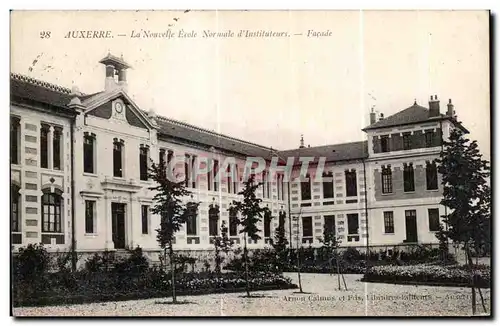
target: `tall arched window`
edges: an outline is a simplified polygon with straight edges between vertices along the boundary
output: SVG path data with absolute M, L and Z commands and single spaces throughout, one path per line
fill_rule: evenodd
M 16 185 L 11 185 L 11 218 L 12 232 L 19 232 L 21 231 L 20 212 L 20 200 L 19 187 Z
M 60 194 L 56 193 L 51 193 L 45 192 L 42 197 L 42 232 L 47 232 L 62 233 L 62 198 Z

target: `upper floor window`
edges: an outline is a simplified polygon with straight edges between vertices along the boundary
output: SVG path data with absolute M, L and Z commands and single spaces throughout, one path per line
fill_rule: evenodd
M 232 193 L 233 192 L 232 188 L 233 186 L 233 182 L 231 165 L 229 164 L 227 168 L 227 175 L 228 173 L 227 182 L 227 189 L 228 193 Z
M 160 149 L 159 152 L 159 165 L 165 164 L 165 149 Z
M 434 190 L 438 189 L 438 179 L 436 163 L 434 162 L 427 162 L 426 167 L 426 182 L 427 190 Z
M 327 173 L 325 171 L 322 176 L 323 176 L 323 198 L 333 198 L 334 196 L 334 189 L 333 174 L 331 171 Z
M 404 167 L 403 175 L 404 183 L 404 192 L 410 192 L 415 191 L 414 175 L 414 171 L 412 163 L 406 164 L 405 162 Z
M 389 141 L 389 137 L 387 136 L 382 136 L 380 137 L 381 147 L 381 152 L 389 152 L 390 150 Z
M 40 129 L 40 164 L 41 168 L 48 168 L 48 142 L 49 126 L 47 125 L 42 125 Z
M 149 152 L 149 148 L 146 146 L 141 145 L 140 150 L 139 158 L 140 174 L 140 180 L 148 180 L 148 168 Z
M 192 188 L 196 188 L 197 186 L 197 156 L 193 155 L 191 158 L 191 174 L 190 172 L 191 180 L 191 186 Z
M 219 174 L 219 161 L 217 160 L 213 160 L 213 189 L 214 191 L 218 191 L 219 187 L 219 179 L 220 181 Z
M 283 176 L 281 174 L 277 174 L 276 176 L 277 182 L 277 198 L 278 200 L 282 200 L 283 198 Z
M 123 140 L 119 140 L 115 138 L 114 140 L 113 147 L 113 173 L 114 177 L 123 177 L 123 152 L 124 142 Z
M 306 174 L 306 180 L 302 181 L 301 184 L 301 199 L 304 200 L 310 200 L 311 198 L 311 179 L 309 174 Z
M 184 167 L 185 182 L 184 180 L 185 187 L 189 187 L 190 185 L 190 177 L 189 172 L 190 168 L 189 167 L 190 157 L 187 153 L 185 156 Z
M 353 196 L 357 196 L 357 189 L 356 172 L 355 170 L 347 171 L 346 169 L 345 173 L 346 191 L 346 196 L 348 197 Z
M 84 136 L 83 152 L 84 162 L 84 172 L 87 173 L 95 173 L 94 167 L 95 168 L 94 164 L 95 156 L 94 157 L 95 150 L 94 145 L 95 147 L 95 135 L 86 133 Z
M 62 129 L 58 128 L 54 128 L 53 133 L 53 137 L 52 141 L 53 145 L 53 169 L 57 170 L 61 170 L 61 153 L 62 133 Z
M 432 131 L 426 131 L 425 134 L 425 143 L 426 147 L 432 147 L 434 143 L 434 132 Z
M 44 193 L 42 197 L 42 232 L 47 232 L 62 233 L 62 198 L 60 194 L 56 193 Z
M 19 164 L 19 157 L 20 135 L 20 119 L 16 117 L 11 117 L 10 120 L 10 159 L 12 164 Z
M 392 173 L 391 168 L 390 166 L 384 167 L 383 165 L 382 170 L 382 193 L 386 194 L 387 193 L 392 193 Z
M 234 194 L 237 194 L 238 192 L 238 167 L 237 165 L 233 165 L 232 168 L 233 186 L 233 190 Z
M 411 148 L 411 135 L 410 133 L 407 133 L 403 134 L 403 149 L 406 150 L 410 150 Z

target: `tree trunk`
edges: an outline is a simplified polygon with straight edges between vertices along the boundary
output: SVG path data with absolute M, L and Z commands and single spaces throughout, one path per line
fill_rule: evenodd
M 248 260 L 247 241 L 247 237 L 245 232 L 244 239 L 244 252 L 245 270 L 246 288 L 247 296 L 250 297 L 249 284 L 249 279 L 248 264 Z
M 474 279 L 474 275 L 472 269 L 472 257 L 470 256 L 469 245 L 470 244 L 466 243 L 465 248 L 466 252 L 465 254 L 467 262 L 468 263 L 471 275 L 471 283 L 472 299 L 471 297 L 472 303 L 472 314 L 475 315 L 476 311 L 476 297 Z
M 175 268 L 174 253 L 172 245 L 172 243 L 170 240 L 169 245 L 169 252 L 171 269 L 171 273 L 172 289 L 172 295 L 173 303 L 177 303 L 175 288 Z
M 336 251 L 336 264 L 337 270 L 338 282 L 338 286 L 339 290 L 341 290 L 341 286 L 340 273 L 339 256 L 337 250 Z
M 301 281 L 301 277 L 300 268 L 301 270 L 300 261 L 300 249 L 298 245 L 297 246 L 297 271 L 298 275 L 299 289 L 300 293 L 304 293 L 303 292 Z
M 468 249 L 466 257 L 468 257 L 468 262 L 470 267 L 471 265 L 471 272 L 473 279 L 473 288 L 475 283 L 474 279 L 474 275 L 472 267 L 473 266 L 472 257 L 471 252 L 470 254 L 470 249 Z M 477 289 L 480 296 L 481 301 L 484 313 L 485 312 L 487 312 L 486 307 L 482 293 L 480 288 L 478 287 Z M 477 264 L 477 255 L 476 257 L 476 266 Z

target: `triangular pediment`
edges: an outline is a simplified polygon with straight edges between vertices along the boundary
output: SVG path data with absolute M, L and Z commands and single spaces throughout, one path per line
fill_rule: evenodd
M 128 95 L 122 89 L 118 89 L 112 92 L 107 92 L 99 93 L 92 97 L 85 99 L 82 104 L 86 106 L 84 113 L 86 115 L 90 115 L 105 119 L 112 119 L 126 122 L 132 126 L 145 129 L 152 129 L 156 128 L 148 117 L 142 112 Z

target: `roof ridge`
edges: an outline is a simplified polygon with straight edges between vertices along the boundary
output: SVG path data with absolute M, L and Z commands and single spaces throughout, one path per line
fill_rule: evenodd
M 255 146 L 263 149 L 278 151 L 277 149 L 272 148 L 261 145 L 251 142 L 240 139 L 220 133 L 215 132 L 215 131 L 196 126 L 185 122 L 170 118 L 165 117 L 157 114 L 157 118 L 169 122 L 189 128 L 194 130 L 203 132 L 217 136 L 224 137 L 224 138 L 233 140 L 238 142 Z
M 71 89 L 58 85 L 44 81 L 25 75 L 17 73 L 12 73 L 12 71 L 10 75 L 12 79 L 13 79 L 39 86 L 46 88 L 50 90 L 65 94 L 71 94 Z
M 340 143 L 323 145 L 307 147 L 299 148 L 295 148 L 284 150 L 279 151 L 279 152 L 283 152 L 299 150 L 304 149 L 315 149 L 327 147 L 331 147 L 345 145 L 360 143 L 366 143 L 369 141 L 365 140 L 360 140 L 358 141 L 353 141 Z

